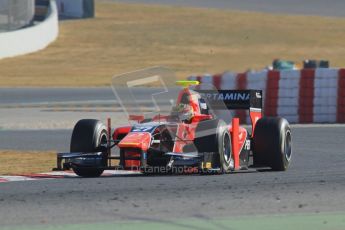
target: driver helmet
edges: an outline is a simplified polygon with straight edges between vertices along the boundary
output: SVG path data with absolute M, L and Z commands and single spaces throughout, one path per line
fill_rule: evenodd
M 188 104 L 181 103 L 179 104 L 178 104 L 176 108 L 179 119 L 180 120 L 185 122 L 189 122 L 193 117 L 194 114 L 192 106 Z

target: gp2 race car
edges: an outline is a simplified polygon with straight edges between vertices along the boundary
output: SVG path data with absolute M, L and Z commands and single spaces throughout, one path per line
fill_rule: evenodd
M 80 120 L 75 126 L 71 138 L 70 153 L 58 153 L 56 170 L 67 170 L 71 169 L 78 175 L 84 177 L 98 177 L 106 170 L 136 170 L 145 174 L 160 173 L 217 173 L 221 174 L 239 170 L 244 170 L 250 167 L 268 167 L 273 170 L 284 171 L 288 169 L 292 153 L 292 138 L 290 126 L 286 119 L 278 117 L 262 117 L 262 90 L 210 90 L 202 88 L 197 81 L 179 81 L 178 84 L 184 86 L 178 93 L 176 102 L 168 115 L 157 114 L 151 118 L 146 118 L 142 115 L 129 115 L 129 119 L 137 122 L 133 124 L 117 128 L 112 132 L 109 118 L 107 127 L 98 120 L 88 119 Z M 239 125 L 239 119 L 231 117 L 227 123 L 213 112 L 224 109 L 229 111 L 234 109 L 249 110 L 250 119 L 252 126 L 250 130 Z M 119 150 L 119 155 L 115 156 L 111 153 L 116 146 Z M 118 165 L 111 165 L 114 159 L 120 160 Z

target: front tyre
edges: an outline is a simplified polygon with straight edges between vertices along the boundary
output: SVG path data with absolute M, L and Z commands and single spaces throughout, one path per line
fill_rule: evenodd
M 71 141 L 70 150 L 72 152 L 81 152 L 86 153 L 99 152 L 104 150 L 104 145 L 106 145 L 108 141 L 107 138 L 107 133 L 106 128 L 99 120 L 89 119 L 85 119 L 78 121 L 73 130 Z M 89 166 L 73 165 L 72 169 L 78 176 L 85 177 L 98 177 L 102 174 L 104 170 L 96 167 Z
M 259 120 L 256 125 L 254 133 L 254 148 L 253 152 L 254 158 L 254 164 L 257 165 L 269 166 L 276 171 L 283 171 L 287 170 L 291 161 L 292 151 L 292 135 L 290 126 L 287 120 L 283 118 L 277 117 L 266 117 Z
M 196 133 L 196 137 L 194 141 L 194 145 L 199 153 L 209 152 L 218 153 L 219 160 L 217 165 L 220 169 L 220 173 L 226 173 L 234 170 L 234 162 L 232 153 L 232 149 L 230 135 L 228 129 L 228 127 L 224 121 L 217 119 L 212 120 L 208 120 L 200 122 L 197 127 L 195 133 Z
M 226 173 L 234 170 L 234 160 L 232 155 L 232 151 L 230 135 L 228 130 L 226 129 L 228 128 L 224 128 L 224 129 L 220 131 L 218 138 L 219 153 L 220 161 L 220 165 L 221 173 Z

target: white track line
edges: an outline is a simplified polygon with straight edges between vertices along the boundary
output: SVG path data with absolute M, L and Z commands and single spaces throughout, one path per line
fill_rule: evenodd
M 74 173 L 70 171 L 59 171 L 55 172 L 51 172 L 34 174 L 21 175 L 7 176 L 0 176 L 0 183 L 5 182 L 26 181 L 45 180 L 49 179 L 70 178 L 75 178 L 79 177 Z M 114 170 L 105 170 L 101 177 L 107 177 L 116 176 L 123 175 L 121 176 L 130 175 L 139 175 L 142 173 L 135 171 Z

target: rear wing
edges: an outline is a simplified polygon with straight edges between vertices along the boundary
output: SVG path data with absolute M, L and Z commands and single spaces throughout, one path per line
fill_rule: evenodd
M 219 109 L 224 109 L 224 104 L 228 110 L 232 110 L 239 109 L 248 110 L 252 110 L 261 111 L 263 106 L 262 99 L 262 90 L 217 90 L 219 91 L 211 90 L 201 90 L 197 89 L 196 91 L 206 100 L 207 100 L 212 109 L 216 110 Z
M 222 110 L 226 109 L 231 110 L 249 110 L 249 114 L 252 125 L 252 137 L 254 134 L 254 132 L 257 121 L 262 118 L 262 111 L 263 103 L 262 94 L 262 90 L 202 90 L 198 89 L 194 91 L 196 91 L 209 103 L 210 107 L 214 110 Z

